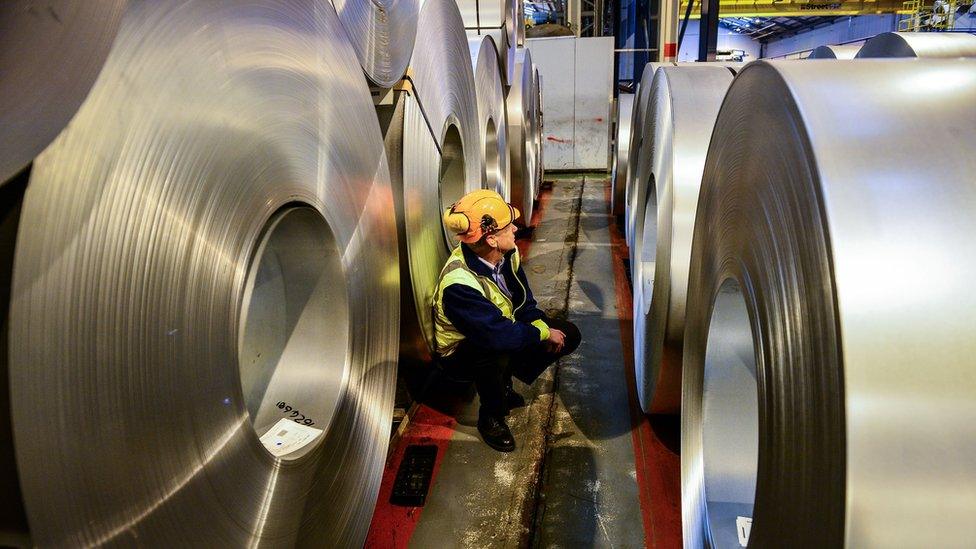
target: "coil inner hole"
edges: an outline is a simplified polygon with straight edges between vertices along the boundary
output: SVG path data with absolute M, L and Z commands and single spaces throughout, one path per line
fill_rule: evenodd
M 242 308 L 239 347 L 239 367 L 244 403 L 257 437 L 280 435 L 285 442 L 263 442 L 268 452 L 296 449 L 280 457 L 287 460 L 302 457 L 323 439 L 345 390 L 349 367 L 349 338 L 350 324 L 347 291 L 339 249 L 330 226 L 317 210 L 303 205 L 290 205 L 279 210 L 267 222 L 249 267 Z M 281 419 L 287 419 L 303 427 L 286 426 L 292 430 L 275 427 Z M 303 437 L 302 443 L 295 443 L 294 437 Z
M 447 126 L 441 150 L 441 158 L 439 170 L 439 192 L 441 203 L 441 211 L 449 208 L 464 195 L 465 185 L 465 162 L 462 138 L 458 128 L 454 123 Z M 453 249 L 454 240 L 451 234 L 447 229 L 443 227 L 445 242 L 448 250 Z
M 496 126 L 493 120 L 489 119 L 487 124 L 484 155 L 486 172 L 486 187 L 496 191 L 504 197 L 504 183 L 503 178 L 499 164 L 500 151 L 499 151 Z
M 723 283 L 714 302 L 707 340 L 703 381 L 702 416 L 702 434 L 706 507 L 711 537 L 716 547 L 738 547 L 743 535 L 751 526 L 756 485 L 758 454 L 758 394 L 756 358 L 753 335 L 745 300 L 737 281 L 729 279 Z

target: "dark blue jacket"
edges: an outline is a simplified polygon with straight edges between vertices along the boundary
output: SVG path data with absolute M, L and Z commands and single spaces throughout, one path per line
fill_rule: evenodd
M 443 301 L 444 313 L 457 330 L 477 346 L 492 350 L 508 352 L 524 349 L 541 341 L 541 331 L 530 323 L 536 320 L 548 321 L 546 315 L 538 308 L 521 265 L 515 273 L 512 268 L 512 255 L 519 252 L 515 249 L 505 254 L 505 266 L 503 270 L 507 288 L 511 291 L 514 310 L 515 322 L 505 317 L 497 306 L 475 289 L 459 284 L 453 284 L 444 288 Z M 493 284 L 492 272 L 467 245 L 462 243 L 463 254 L 467 267 Z

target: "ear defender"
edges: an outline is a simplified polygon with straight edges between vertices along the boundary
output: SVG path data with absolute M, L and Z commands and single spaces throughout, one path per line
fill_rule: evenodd
M 494 232 L 498 228 L 498 224 L 492 216 L 488 214 L 483 214 L 480 225 L 483 232 L 488 233 Z
M 443 218 L 444 225 L 452 232 L 459 235 L 466 233 L 470 228 L 470 224 L 466 214 L 455 212 L 453 206 L 444 211 Z

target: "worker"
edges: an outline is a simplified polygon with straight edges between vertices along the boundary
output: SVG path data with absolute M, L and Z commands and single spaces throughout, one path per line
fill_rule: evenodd
M 505 202 L 501 195 L 491 190 L 478 190 L 465 195 L 443 214 L 444 225 L 461 240 L 442 269 L 433 298 L 434 327 L 436 352 L 443 367 L 463 372 L 473 379 L 480 399 L 478 430 L 486 444 L 499 451 L 509 452 L 515 449 L 515 441 L 505 419 L 511 409 L 526 405 L 524 398 L 513 389 L 512 376 L 528 384 L 532 384 L 548 366 L 576 349 L 582 339 L 579 330 L 572 322 L 548 317 L 537 305 L 521 265 L 515 237 L 518 210 Z

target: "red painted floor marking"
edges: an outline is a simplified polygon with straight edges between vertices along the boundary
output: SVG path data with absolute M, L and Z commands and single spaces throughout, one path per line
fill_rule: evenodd
M 651 428 L 650 419 L 641 410 L 636 391 L 633 348 L 633 326 L 632 295 L 624 267 L 624 260 L 629 257 L 627 245 L 616 222 L 612 220 L 610 229 L 617 310 L 624 362 L 624 370 L 628 388 L 631 419 L 634 426 L 632 432 L 639 497 L 645 535 L 645 547 L 657 549 L 680 548 L 682 543 L 680 492 L 680 457 L 665 446 Z M 609 211 L 611 185 L 608 179 L 605 185 L 606 203 Z
M 422 507 L 403 507 L 390 504 L 393 484 L 407 446 L 414 444 L 433 444 L 439 447 L 432 474 L 428 496 L 433 492 L 437 475 L 448 448 L 457 423 L 453 416 L 421 404 L 412 417 L 405 431 L 395 444 L 386 464 L 376 505 L 364 547 L 371 549 L 406 549 L 421 517 Z M 537 227 L 541 222 L 551 196 L 551 188 L 542 190 L 530 224 Z M 531 243 L 530 239 L 521 239 L 516 242 L 522 257 L 527 257 Z
M 456 420 L 452 417 L 424 405 L 420 405 L 389 458 L 385 469 L 375 510 L 364 547 L 384 549 L 405 549 L 420 519 L 422 507 L 407 507 L 395 506 L 389 503 L 396 474 L 402 460 L 406 447 L 412 444 L 435 444 L 438 449 L 430 485 L 432 489 L 456 425 Z

